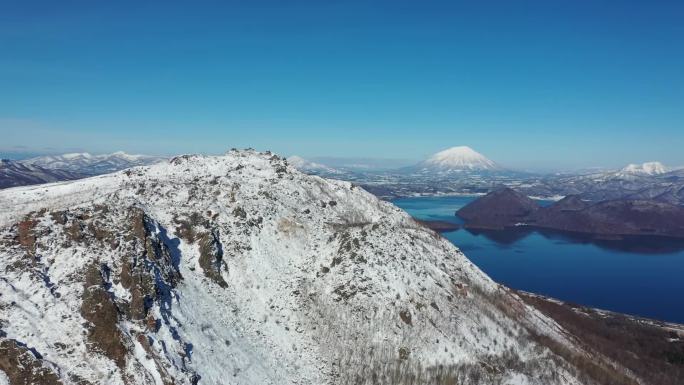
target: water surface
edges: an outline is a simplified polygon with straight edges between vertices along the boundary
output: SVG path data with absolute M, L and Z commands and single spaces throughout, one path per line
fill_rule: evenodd
M 684 242 L 647 238 L 637 238 L 620 241 L 597 241 L 587 237 L 578 237 L 556 232 L 521 230 L 474 232 L 464 229 L 442 234 L 457 246 L 478 266 L 495 280 L 510 287 L 547 295 L 573 303 L 684 324 Z M 458 223 L 463 223 L 454 212 L 477 197 L 426 197 L 398 199 L 392 202 L 415 217 L 425 220 L 440 220 Z

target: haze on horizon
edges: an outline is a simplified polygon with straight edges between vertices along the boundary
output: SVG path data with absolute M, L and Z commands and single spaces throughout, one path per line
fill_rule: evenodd
M 160 155 L 195 152 L 219 154 L 232 147 L 249 147 L 308 158 L 366 158 L 416 161 L 451 146 L 468 145 L 500 164 L 521 169 L 563 169 L 599 166 L 614 167 L 656 160 L 672 166 L 684 166 L 684 49 L 684 3 L 673 1 L 625 1 L 618 4 L 597 1 L 512 3 L 508 2 L 359 2 L 216 2 L 197 4 L 119 2 L 113 3 L 30 1 L 0 4 L 0 85 L 0 155 L 85 151 L 98 153 L 118 151 Z

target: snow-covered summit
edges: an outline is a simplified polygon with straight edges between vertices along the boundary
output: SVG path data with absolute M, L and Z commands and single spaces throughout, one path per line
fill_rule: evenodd
M 62 155 L 61 158 L 70 160 L 77 159 L 81 158 L 88 159 L 92 158 L 92 154 L 85 152 L 83 153 L 67 153 Z M 60 157 L 61 156 L 58 156 L 56 157 Z
M 623 173 L 641 175 L 659 175 L 668 172 L 668 168 L 659 162 L 656 161 L 652 162 L 646 162 L 642 164 L 630 164 L 625 167 L 620 171 Z
M 33 383 L 78 384 L 351 384 L 392 383 L 411 377 L 414 383 L 505 384 L 581 384 L 579 369 L 558 354 L 557 345 L 574 356 L 587 355 L 558 325 L 529 306 L 509 290 L 493 282 L 447 240 L 412 220 L 405 212 L 349 183 L 302 174 L 277 155 L 247 151 L 232 151 L 221 157 L 184 155 L 162 163 L 74 181 L 0 191 L 0 348 L 7 354 L 5 362 L 14 362 L 5 374 L 30 376 Z
M 117 157 L 123 159 L 125 159 L 132 162 L 147 158 L 156 158 L 151 156 L 146 155 L 134 154 L 129 154 L 123 151 L 117 151 L 108 155 L 110 156 L 108 157 Z
M 467 171 L 496 170 L 500 168 L 494 162 L 467 146 L 457 146 L 438 152 L 419 165 L 424 168 L 448 171 L 454 171 L 463 170 Z

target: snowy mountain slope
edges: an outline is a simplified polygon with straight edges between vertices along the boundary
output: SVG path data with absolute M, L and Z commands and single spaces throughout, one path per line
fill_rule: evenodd
M 11 384 L 25 378 L 40 384 L 297 384 L 406 383 L 415 375 L 412 383 L 507 384 L 591 384 L 576 360 L 602 361 L 577 347 L 559 326 L 492 281 L 448 241 L 413 221 L 405 212 L 348 183 L 301 174 L 276 155 L 246 151 L 233 151 L 222 157 L 181 156 L 164 163 L 66 183 L 8 189 L 0 192 L 0 354 L 0 370 Z
M 44 156 L 23 160 L 21 162 L 28 165 L 36 165 L 45 168 L 71 171 L 87 175 L 98 175 L 117 171 L 132 167 L 153 164 L 165 159 L 161 157 L 142 155 L 133 155 L 120 151 L 109 154 L 93 155 L 89 153 L 72 153 L 60 155 L 54 155 Z
M 457 146 L 438 152 L 417 166 L 419 168 L 442 171 L 471 171 L 496 170 L 500 168 L 494 162 L 467 146 Z
M 23 164 L 19 162 L 3 159 L 0 162 L 0 189 L 4 188 L 45 183 L 66 180 L 71 180 L 79 178 L 83 176 L 74 172 L 59 170 L 46 169 L 39 166 Z

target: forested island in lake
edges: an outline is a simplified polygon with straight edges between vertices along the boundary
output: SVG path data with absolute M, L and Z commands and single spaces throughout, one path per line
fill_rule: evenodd
M 592 235 L 598 238 L 620 239 L 624 237 L 639 236 L 654 236 L 678 238 L 684 238 L 684 207 L 652 200 L 633 200 L 623 199 L 594 202 L 585 201 L 574 195 L 567 196 L 555 203 L 544 207 L 525 195 L 510 188 L 503 188 L 490 193 L 474 201 L 457 211 L 456 214 L 464 220 L 466 228 L 495 230 L 524 226 Z

